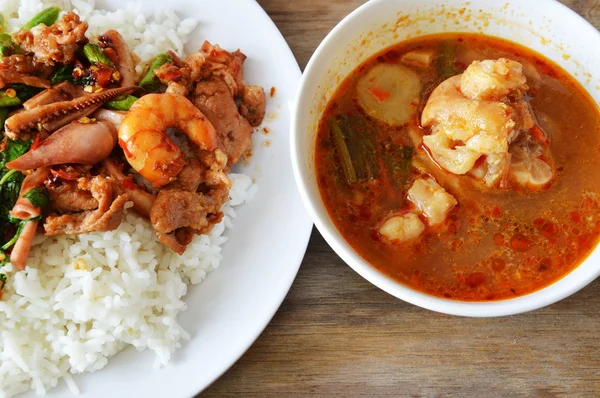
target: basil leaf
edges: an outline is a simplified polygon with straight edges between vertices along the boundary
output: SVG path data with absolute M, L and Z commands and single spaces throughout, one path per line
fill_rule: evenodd
M 44 209 L 48 206 L 49 200 L 47 190 L 43 187 L 34 187 L 27 192 L 24 196 L 25 199 L 29 200 L 32 205 L 36 208 Z

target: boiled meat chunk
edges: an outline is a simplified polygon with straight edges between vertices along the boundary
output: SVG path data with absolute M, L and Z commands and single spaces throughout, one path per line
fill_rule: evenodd
M 544 152 L 544 148 L 538 143 L 534 142 L 530 136 L 524 136 L 516 141 L 511 147 L 512 159 L 510 167 L 510 174 L 514 181 L 523 186 L 533 190 L 536 190 L 544 187 L 553 179 L 554 175 L 553 169 L 551 165 L 541 158 Z
M 523 93 L 527 90 L 526 79 L 523 73 L 523 67 L 520 63 L 506 59 L 500 59 L 496 61 L 492 60 L 477 61 L 473 62 L 461 77 L 461 91 L 465 97 L 475 100 L 480 99 L 502 101 L 511 94 L 515 94 L 521 97 Z
M 383 237 L 393 242 L 406 242 L 417 238 L 425 231 L 425 225 L 415 213 L 405 213 L 407 214 L 393 216 L 384 222 L 379 231 Z
M 451 210 L 457 205 L 457 200 L 443 188 L 433 179 L 424 179 L 420 178 L 415 181 L 408 192 L 408 198 L 427 219 L 430 226 L 436 226 L 442 224 Z

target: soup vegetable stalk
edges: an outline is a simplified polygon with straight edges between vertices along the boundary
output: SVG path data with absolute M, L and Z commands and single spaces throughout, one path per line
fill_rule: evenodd
M 369 137 L 373 132 L 369 130 L 364 119 L 358 116 L 350 118 L 345 115 L 337 115 L 335 118 L 346 140 L 351 159 L 356 171 L 358 181 L 371 180 L 379 176 L 379 170 L 377 162 L 376 152 L 373 143 Z
M 456 45 L 450 41 L 443 41 L 440 45 L 439 55 L 436 62 L 437 72 L 439 76 L 441 81 L 460 73 L 456 65 L 457 53 Z
M 393 185 L 397 188 L 403 187 L 408 176 L 409 169 L 411 165 L 413 153 L 414 151 L 412 146 L 404 146 L 395 144 L 388 141 L 382 144 L 383 148 L 382 154 L 384 163 L 389 174 L 390 179 Z
M 343 173 L 345 177 L 347 184 L 351 185 L 357 183 L 357 175 L 353 164 L 350 155 L 345 139 L 344 134 L 338 122 L 334 117 L 329 122 L 330 131 L 333 137 L 340 160 Z

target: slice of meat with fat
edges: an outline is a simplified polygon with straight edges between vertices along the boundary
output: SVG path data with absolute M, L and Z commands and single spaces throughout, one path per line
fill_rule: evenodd
M 256 127 L 260 125 L 264 119 L 266 107 L 266 96 L 263 88 L 259 86 L 246 86 L 243 91 L 242 98 L 239 108 L 239 112 L 243 117 L 247 119 L 251 126 Z
M 220 209 L 223 202 L 210 196 L 187 191 L 172 189 L 163 189 L 155 199 L 150 212 L 150 217 L 153 227 L 157 231 L 159 240 L 177 253 L 182 254 L 189 243 L 194 234 L 200 234 L 209 232 L 213 225 L 221 221 L 223 215 Z
M 225 82 L 219 78 L 214 76 L 206 80 L 201 81 L 196 85 L 195 90 L 191 97 L 192 101 L 209 120 L 213 125 L 217 133 L 219 141 L 219 146 L 227 156 L 229 164 L 233 164 L 237 162 L 244 153 L 250 148 L 253 129 L 249 122 L 239 114 L 236 104 Z
M 92 177 L 82 177 L 77 182 L 77 190 L 89 191 L 98 204 L 96 209 L 81 212 L 64 214 L 60 215 L 56 214 L 49 215 L 46 219 L 44 225 L 45 235 L 52 236 L 63 234 L 72 234 L 72 235 L 85 233 L 110 231 L 116 229 L 121 222 L 125 203 L 129 200 L 129 194 L 115 195 L 111 180 L 107 178 L 99 176 Z M 76 203 L 71 201 L 70 204 Z
M 98 202 L 89 190 L 79 189 L 77 181 L 48 180 L 45 184 L 48 192 L 49 200 L 51 204 L 51 211 L 61 214 L 72 212 L 79 212 L 98 209 Z
M 29 53 L 33 53 L 36 61 L 49 65 L 54 65 L 58 63 L 70 64 L 74 61 L 80 45 L 85 44 L 88 40 L 85 34 L 87 30 L 88 26 L 87 22 L 81 20 L 79 16 L 73 12 L 68 12 L 61 19 L 51 26 L 46 26 L 42 24 L 29 30 L 24 30 L 14 35 L 15 40 L 23 50 Z

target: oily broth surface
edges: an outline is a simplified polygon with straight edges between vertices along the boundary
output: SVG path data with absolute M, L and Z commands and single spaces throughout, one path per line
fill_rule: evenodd
M 383 273 L 415 289 L 438 296 L 467 301 L 478 301 L 506 299 L 536 291 L 563 277 L 583 261 L 598 243 L 600 231 L 600 118 L 598 108 L 577 82 L 559 67 L 540 55 L 520 46 L 496 38 L 475 34 L 445 34 L 410 40 L 384 50 L 363 64 L 341 84 L 325 112 L 317 136 L 316 168 L 320 190 L 328 210 L 340 232 L 362 257 Z M 540 124 L 548 134 L 557 172 L 556 180 L 548 189 L 537 193 L 506 191 L 484 191 L 477 188 L 470 177 L 458 176 L 460 191 L 459 206 L 452 212 L 444 226 L 434 231 L 428 231 L 419 240 L 407 244 L 395 245 L 383 242 L 377 232 L 381 223 L 393 213 L 406 206 L 406 191 L 419 174 L 414 168 L 393 192 L 380 183 L 348 187 L 340 176 L 340 166 L 326 121 L 334 114 L 356 115 L 362 113 L 355 102 L 354 87 L 357 79 L 377 62 L 398 62 L 401 55 L 414 49 L 425 48 L 438 49 L 442 41 L 452 41 L 458 44 L 457 67 L 464 69 L 473 60 L 505 57 L 524 63 L 530 87 L 531 105 Z M 402 145 L 410 145 L 406 127 L 392 128 L 370 120 L 377 131 L 376 141 L 390 140 Z M 419 71 L 425 89 L 436 80 L 434 68 Z

